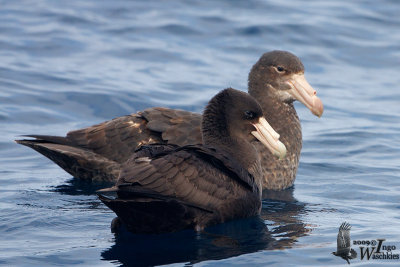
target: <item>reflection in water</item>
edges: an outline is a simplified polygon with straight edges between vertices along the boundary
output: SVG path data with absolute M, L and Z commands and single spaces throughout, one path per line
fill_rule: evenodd
M 108 249 L 102 252 L 103 259 L 111 261 L 117 260 L 124 266 L 145 266 L 184 262 L 196 263 L 201 261 L 222 259 L 263 250 L 282 249 L 292 247 L 299 237 L 306 235 L 311 231 L 301 220 L 301 216 L 306 212 L 306 205 L 297 201 L 293 197 L 293 188 L 280 192 L 266 192 L 263 208 L 261 217 L 256 217 L 233 221 L 207 228 L 205 232 L 197 233 L 190 230 L 173 233 L 157 235 L 145 235 L 131 234 L 122 226 L 115 238 L 115 244 Z M 269 232 L 267 225 L 271 228 Z
M 109 182 L 90 181 L 77 178 L 73 178 L 66 182 L 66 184 L 55 186 L 52 191 L 57 192 L 61 194 L 70 195 L 95 195 L 97 190 L 113 186 L 113 183 Z
M 103 259 L 113 261 L 117 260 L 124 266 L 144 266 L 183 262 L 189 262 L 194 263 L 206 260 L 221 259 L 266 249 L 268 249 L 270 242 L 273 240 L 264 222 L 258 217 L 254 217 L 247 219 L 237 220 L 207 228 L 205 232 L 197 233 L 191 230 L 182 231 L 174 233 L 155 235 L 144 235 L 132 234 L 128 232 L 124 228 L 120 230 L 115 239 L 115 244 L 101 254 Z
M 269 227 L 271 235 L 275 241 L 272 249 L 276 249 L 291 248 L 297 240 L 297 239 L 310 233 L 312 226 L 306 224 L 302 221 L 302 217 L 307 213 L 307 204 L 299 202 L 293 197 L 294 187 L 293 187 L 283 191 L 275 191 L 265 190 L 263 193 L 263 199 L 261 217 Z

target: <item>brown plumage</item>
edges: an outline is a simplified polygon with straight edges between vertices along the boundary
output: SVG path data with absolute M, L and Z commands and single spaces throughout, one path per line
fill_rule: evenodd
M 17 140 L 18 143 L 31 147 L 52 160 L 73 176 L 78 178 L 116 181 L 119 173 L 120 164 L 124 163 L 136 149 L 143 145 L 155 143 L 164 143 L 180 145 L 197 144 L 202 142 L 200 129 L 201 115 L 187 111 L 164 108 L 150 108 L 134 114 L 117 118 L 91 127 L 69 132 L 66 137 L 30 135 L 35 140 Z M 281 139 L 288 149 L 287 157 L 281 161 L 276 159 L 261 145 L 257 145 L 261 159 L 264 176 L 263 183 L 263 189 L 281 190 L 290 187 L 293 183 L 296 175 L 302 143 L 301 125 L 292 101 L 297 99 L 307 106 L 316 115 L 321 116 L 323 110 L 321 101 L 314 96 L 315 92 L 304 79 L 304 66 L 296 56 L 288 52 L 282 51 L 273 51 L 264 54 L 254 66 L 249 74 L 249 94 L 256 98 L 264 110 L 264 114 L 273 127 L 280 134 Z
M 246 93 L 229 88 L 218 93 L 209 103 L 204 112 L 202 123 L 202 134 L 204 145 L 175 146 L 159 144 L 142 147 L 127 161 L 122 165 L 119 179 L 114 187 L 100 191 L 99 197 L 106 205 L 114 211 L 131 232 L 154 233 L 175 231 L 188 228 L 199 230 L 210 225 L 224 222 L 228 220 L 258 215 L 261 207 L 261 168 L 258 154 L 252 143 L 261 141 L 274 153 L 282 157 L 286 151 L 277 138 L 277 134 L 268 125 L 263 118 L 262 110 L 258 103 Z M 108 192 L 117 192 L 117 198 L 107 198 L 101 194 Z M 273 150 L 278 147 L 278 151 Z

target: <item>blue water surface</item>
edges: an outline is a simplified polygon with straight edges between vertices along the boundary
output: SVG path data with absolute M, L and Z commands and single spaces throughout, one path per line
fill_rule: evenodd
M 352 226 L 351 236 L 353 240 L 375 240 L 380 237 L 399 248 L 392 253 L 400 252 L 400 2 L 395 0 L 335 1 L 296 0 L 198 1 L 101 1 L 93 0 L 71 1 L 14 1 L 0 0 L 0 266 L 146 266 L 150 265 L 241 266 L 342 266 L 348 263 L 330 253 L 336 250 L 336 237 L 340 223 L 347 220 Z M 206 102 L 218 91 L 229 86 L 246 91 L 248 71 L 263 53 L 275 49 L 288 50 L 299 56 L 306 67 L 306 76 L 324 103 L 325 111 L 321 119 L 316 118 L 302 104 L 296 104 L 303 130 L 303 147 L 300 166 L 294 188 L 281 193 L 272 194 L 264 201 L 261 217 L 236 221 L 212 227 L 205 233 L 197 234 L 191 231 L 160 235 L 112 235 L 109 226 L 115 215 L 98 200 L 95 191 L 108 185 L 85 182 L 75 179 L 40 154 L 13 142 L 19 135 L 32 133 L 58 135 L 152 106 L 164 106 L 201 112 Z M 400 265 L 400 260 L 360 260 L 360 256 L 350 261 L 352 265 Z

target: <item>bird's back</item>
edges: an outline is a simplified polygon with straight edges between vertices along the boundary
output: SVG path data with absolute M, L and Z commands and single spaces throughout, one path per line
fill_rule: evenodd
M 161 145 L 154 145 L 141 148 L 129 161 L 122 165 L 122 170 L 117 185 L 117 199 L 101 197 L 102 201 L 115 212 L 132 232 L 169 232 L 189 228 L 202 229 L 209 225 L 226 221 L 232 219 L 253 216 L 260 212 L 260 189 L 254 182 L 254 178 L 245 170 L 222 153 L 210 148 L 200 145 L 175 148 L 169 147 L 160 150 Z

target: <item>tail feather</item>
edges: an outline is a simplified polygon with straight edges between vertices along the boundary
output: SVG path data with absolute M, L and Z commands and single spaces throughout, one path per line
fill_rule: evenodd
M 36 138 L 32 140 L 25 140 L 27 139 L 21 140 L 16 140 L 17 143 L 21 143 L 23 141 L 29 141 L 45 143 L 49 143 L 60 144 L 64 145 L 75 146 L 72 142 L 65 137 L 59 136 L 41 135 L 20 135 L 23 137 Z
M 92 179 L 104 181 L 116 181 L 118 177 L 120 169 L 120 164 L 106 158 L 87 149 L 68 145 L 67 141 L 62 144 L 58 141 L 63 141 L 63 137 L 47 136 L 30 135 L 30 137 L 38 138 L 33 140 L 15 140 L 19 144 L 24 145 L 33 149 L 50 159 L 73 176 L 78 178 L 92 180 Z

